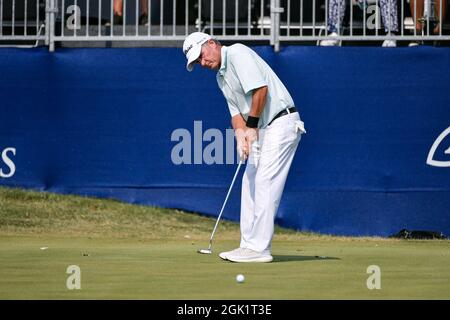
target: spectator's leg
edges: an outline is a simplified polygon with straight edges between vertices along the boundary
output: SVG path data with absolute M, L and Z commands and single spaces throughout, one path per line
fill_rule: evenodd
M 434 34 L 440 34 L 440 26 L 445 19 L 446 18 L 447 8 L 447 0 L 435 0 L 435 14 L 438 19 L 439 19 L 439 23 L 437 25 L 434 30 Z M 442 14 L 441 11 L 441 4 L 442 6 Z M 441 3 L 442 1 L 442 5 Z
M 423 28 L 422 24 L 419 20 L 423 17 L 424 7 L 424 0 L 410 0 L 410 6 L 412 18 L 415 24 L 415 26 L 417 33 L 421 33 Z
M 146 0 L 141 0 L 141 14 L 143 15 L 145 15 L 143 14 L 148 15 L 148 1 Z
M 398 31 L 398 15 L 397 0 L 380 0 L 381 14 L 386 33 L 397 33 Z
M 340 33 L 337 31 L 340 31 L 344 17 L 345 13 L 345 9 L 346 1 L 344 0 L 329 0 L 328 5 L 328 29 L 329 33 L 335 32 L 336 33 Z
M 114 14 L 117 15 L 122 16 L 123 14 L 123 1 L 121 0 L 114 0 Z
M 148 13 L 148 1 L 146 0 L 140 0 L 140 13 L 141 11 L 139 18 L 139 24 L 142 25 L 148 26 L 148 20 L 149 22 Z

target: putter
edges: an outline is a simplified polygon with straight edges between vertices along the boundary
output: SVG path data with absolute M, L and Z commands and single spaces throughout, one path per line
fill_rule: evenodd
M 244 160 L 240 160 L 232 181 L 227 194 L 216 222 L 209 241 L 209 247 L 206 249 L 200 249 L 199 248 L 198 253 L 205 254 L 211 254 L 212 252 L 212 241 L 217 227 L 224 209 L 233 186 L 236 178 L 239 172 L 239 170 Z

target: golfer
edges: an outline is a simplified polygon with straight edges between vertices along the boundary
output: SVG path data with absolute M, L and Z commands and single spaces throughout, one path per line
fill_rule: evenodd
M 272 262 L 271 245 L 274 229 L 274 221 L 291 164 L 302 134 L 306 132 L 289 92 L 267 63 L 250 48 L 241 44 L 224 46 L 207 34 L 195 31 L 184 40 L 183 51 L 187 59 L 187 70 L 192 71 L 195 64 L 199 63 L 202 67 L 217 71 L 217 82 L 227 102 L 237 143 L 237 150 L 242 160 L 248 159 L 242 182 L 240 223 L 241 239 L 239 248 L 218 254 L 222 259 L 237 262 Z

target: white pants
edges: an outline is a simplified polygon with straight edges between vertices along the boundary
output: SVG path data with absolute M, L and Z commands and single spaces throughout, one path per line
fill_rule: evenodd
M 241 240 L 240 247 L 247 248 L 270 255 L 271 243 L 274 231 L 274 221 L 291 164 L 302 134 L 305 130 L 298 113 L 296 112 L 278 118 L 267 128 L 259 131 L 259 139 L 253 143 L 242 182 L 240 226 L 241 230 Z

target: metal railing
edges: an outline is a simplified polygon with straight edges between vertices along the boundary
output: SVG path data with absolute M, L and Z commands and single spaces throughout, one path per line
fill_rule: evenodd
M 450 40 L 446 18 L 447 0 L 250 0 L 0 0 L 0 44 L 9 43 L 16 44 L 25 41 L 44 41 L 53 52 L 56 43 L 76 43 L 86 44 L 90 42 L 132 42 L 133 47 L 145 44 L 157 46 L 172 44 L 179 46 L 187 35 L 194 31 L 203 31 L 209 33 L 219 40 L 246 41 L 255 41 L 270 43 L 278 51 L 281 43 L 293 41 L 319 43 L 323 40 L 352 41 L 368 41 L 397 40 L 418 41 L 437 40 L 446 41 Z
M 271 30 L 267 29 L 265 25 L 255 25 L 258 19 L 262 21 L 263 16 L 258 17 L 254 6 L 255 0 L 127 0 L 122 0 L 119 13 L 113 0 L 77 0 L 56 0 L 60 12 L 56 16 L 58 23 L 56 29 L 57 34 L 52 34 L 50 43 L 68 41 L 150 41 L 157 44 L 172 41 L 183 41 L 188 34 L 195 31 L 207 32 L 220 40 L 270 41 Z M 261 0 L 259 8 L 270 7 L 270 0 Z
M 45 34 L 48 16 L 45 15 L 45 2 L 37 0 L 0 0 L 0 47 L 7 43 L 7 47 L 11 45 L 29 47 L 37 46 L 39 41 L 44 41 L 49 38 Z
M 412 41 L 418 41 L 437 40 L 446 41 L 450 40 L 448 32 L 450 25 L 445 23 L 446 15 L 447 0 L 348 0 L 285 0 L 287 13 L 280 26 L 280 41 L 314 40 L 365 41 L 399 40 Z M 343 17 L 341 23 L 334 21 L 334 16 L 342 9 Z M 310 20 L 305 23 L 305 8 L 311 12 Z M 336 29 L 336 36 L 331 36 L 333 27 Z M 345 9 L 339 7 L 343 3 L 348 4 Z M 415 27 L 415 23 L 421 25 L 420 30 Z M 292 23 L 292 18 L 296 16 L 297 20 Z M 306 8 L 307 3 L 312 5 Z M 338 6 L 337 10 L 332 10 Z

